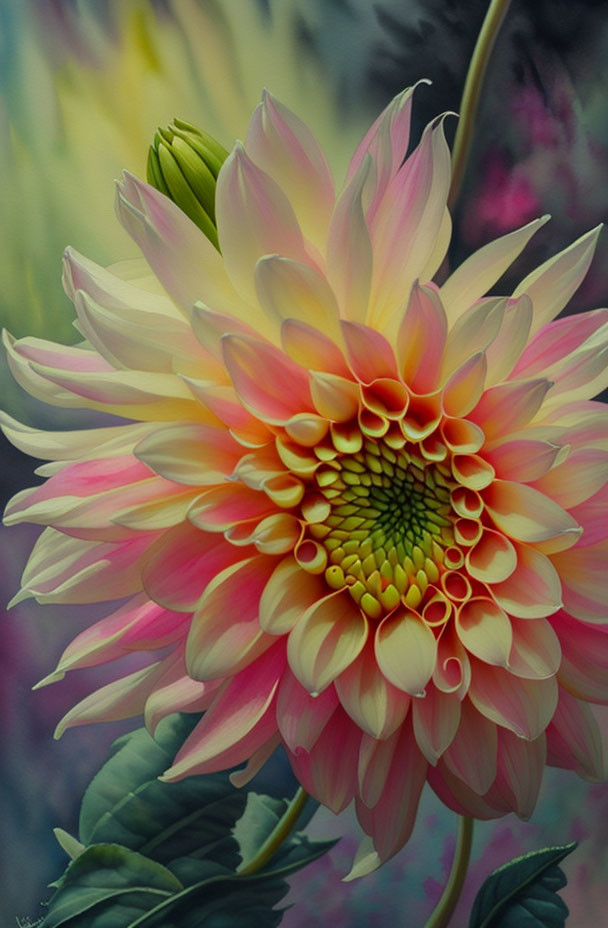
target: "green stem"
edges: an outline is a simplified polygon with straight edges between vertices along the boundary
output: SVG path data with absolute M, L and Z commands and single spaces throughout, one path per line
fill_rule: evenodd
M 452 211 L 458 198 L 464 177 L 473 137 L 473 129 L 486 70 L 495 41 L 512 0 L 491 0 L 473 54 L 465 82 L 460 108 L 460 117 L 453 149 L 452 183 L 448 199 L 448 207 Z
M 441 897 L 425 928 L 447 928 L 460 896 L 466 876 L 472 844 L 474 819 L 468 817 L 460 816 L 456 847 L 449 878 Z
M 247 865 L 241 865 L 236 871 L 241 875 L 246 875 L 254 873 L 264 867 L 287 837 L 295 825 L 301 813 L 308 798 L 307 792 L 300 786 L 284 814 L 257 853 Z

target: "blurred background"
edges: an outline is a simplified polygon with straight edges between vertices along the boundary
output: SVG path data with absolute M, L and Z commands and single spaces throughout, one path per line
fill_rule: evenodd
M 242 137 L 264 86 L 298 112 L 319 136 L 338 178 L 356 141 L 394 93 L 426 76 L 434 82 L 416 93 L 414 140 L 428 120 L 444 110 L 458 110 L 462 86 L 488 0 L 153 0 L 0 0 L 0 322 L 14 335 L 35 335 L 72 343 L 78 339 L 71 306 L 60 285 L 60 259 L 67 243 L 101 263 L 135 256 L 134 248 L 113 217 L 113 181 L 124 167 L 144 177 L 147 149 L 156 127 L 179 117 L 205 128 L 227 146 Z M 514 0 L 494 51 L 483 92 L 473 149 L 455 216 L 450 261 L 455 263 L 484 243 L 548 211 L 553 216 L 503 282 L 506 293 L 533 267 L 608 216 L 608 2 L 599 0 Z M 70 705 L 109 679 L 104 670 L 73 673 L 65 682 L 32 693 L 30 687 L 53 668 L 66 643 L 107 608 L 38 606 L 27 601 L 3 616 L 0 637 L 3 749 L 0 753 L 1 887 L 2 924 L 36 924 L 47 885 L 65 867 L 65 857 L 51 834 L 55 825 L 74 832 L 82 790 L 105 757 L 112 740 L 134 722 L 70 730 L 61 742 L 52 741 L 54 725 Z M 298 928 L 331 920 L 337 926 L 421 925 L 436 903 L 449 869 L 457 821 L 428 792 L 411 842 L 393 861 L 360 882 L 342 884 L 359 837 L 350 812 L 338 818 L 320 810 L 308 829 L 313 836 L 345 836 L 328 857 L 292 878 L 286 927 Z M 476 889 L 491 870 L 520 853 L 577 839 L 582 845 L 564 864 L 570 883 L 564 892 L 574 928 L 603 923 L 606 899 L 606 841 L 608 837 L 608 789 L 548 770 L 536 814 L 528 824 L 511 817 L 477 826 L 470 876 L 453 925 L 465 926 Z M 22 421 L 47 428 L 90 426 L 92 418 L 35 403 L 14 384 L 0 359 L 1 406 Z M 0 530 L 0 605 L 11 599 L 37 531 L 23 526 Z M 608 234 L 603 233 L 592 269 L 567 313 L 608 304 Z M 1 440 L 1 501 L 34 482 L 34 463 Z M 120 672 L 137 667 L 135 657 Z

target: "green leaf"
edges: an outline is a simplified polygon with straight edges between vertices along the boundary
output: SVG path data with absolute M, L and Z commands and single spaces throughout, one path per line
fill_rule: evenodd
M 200 717 L 170 716 L 159 725 L 154 740 L 143 728 L 117 741 L 113 754 L 90 784 L 83 799 L 80 818 L 80 838 L 83 843 L 116 843 L 141 852 L 166 865 L 178 857 L 195 856 L 199 858 L 212 855 L 215 860 L 232 869 L 238 864 L 238 849 L 230 833 L 234 824 L 244 811 L 247 799 L 246 791 L 234 789 L 225 773 L 191 777 L 175 783 L 163 783 L 157 779 L 171 764 L 174 756 Z
M 118 910 L 125 906 L 143 911 L 156 905 L 160 897 L 165 898 L 183 889 L 181 882 L 167 869 L 135 852 L 115 845 L 96 845 L 87 849 L 72 862 L 57 884 L 57 889 L 49 903 L 49 910 L 42 924 L 42 928 L 58 928 L 63 925 L 79 923 L 72 921 L 103 903 L 111 901 L 114 908 Z
M 55 832 L 62 847 L 76 857 L 56 884 L 42 928 L 200 928 L 273 928 L 281 922 L 282 912 L 274 908 L 289 888 L 283 878 L 325 853 L 335 842 L 312 842 L 299 833 L 291 834 L 264 869 L 248 876 L 235 872 L 243 856 L 250 860 L 273 830 L 290 801 L 252 791 L 252 784 L 240 790 L 231 785 L 228 772 L 186 778 L 176 783 L 161 782 L 158 778 L 167 768 L 201 716 L 172 716 L 161 722 L 153 739 L 143 728 L 116 741 L 110 757 L 88 787 L 81 807 L 79 841 L 58 828 Z M 287 782 L 291 791 L 295 782 L 279 760 L 265 781 L 256 776 L 257 785 L 275 791 Z M 299 822 L 306 823 L 317 804 L 310 800 Z
M 492 873 L 485 881 L 475 899 L 468 928 L 562 928 L 569 913 L 566 905 L 556 893 L 568 883 L 566 877 L 558 864 L 577 847 L 577 842 L 566 845 L 543 849 L 512 860 Z

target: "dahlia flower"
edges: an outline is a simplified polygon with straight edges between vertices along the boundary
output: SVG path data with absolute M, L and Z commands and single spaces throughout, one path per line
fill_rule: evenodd
M 44 433 L 3 416 L 5 433 L 20 449 L 51 461 L 38 471 L 48 480 L 10 501 L 4 521 L 46 525 L 23 574 L 21 598 L 64 603 L 122 600 L 116 609 L 73 640 L 44 684 L 62 678 L 66 671 L 108 662 L 134 651 L 163 651 L 151 664 L 103 687 L 71 709 L 57 729 L 143 713 L 150 730 L 169 712 L 207 710 L 164 777 L 171 780 L 243 764 L 234 782 L 246 782 L 281 743 L 303 788 L 336 813 L 355 800 L 358 819 L 366 835 L 350 876 L 363 875 L 399 850 L 410 836 L 425 781 L 455 811 L 479 818 L 531 813 L 547 762 L 595 779 L 603 775 L 599 733 L 589 703 L 607 703 L 608 412 L 590 398 L 608 384 L 608 309 L 556 320 L 588 269 L 598 233 L 595 229 L 527 276 L 510 296 L 486 296 L 547 217 L 540 218 L 478 250 L 439 285 L 433 281 L 448 247 L 450 160 L 441 117 L 430 124 L 408 158 L 411 88 L 388 105 L 356 148 L 340 193 L 312 134 L 293 113 L 267 93 L 253 115 L 245 144 L 237 142 L 218 175 L 215 208 L 220 253 L 174 202 L 129 173 L 118 183 L 117 215 L 145 257 L 104 269 L 68 248 L 63 275 L 85 342 L 71 348 L 32 338 L 5 339 L 14 376 L 31 394 L 49 403 L 110 413 L 127 421 L 82 431 Z

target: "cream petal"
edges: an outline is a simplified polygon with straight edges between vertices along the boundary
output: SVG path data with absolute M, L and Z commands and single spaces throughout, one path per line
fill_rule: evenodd
M 391 685 L 379 670 L 374 654 L 373 643 L 369 639 L 366 646 L 356 660 L 336 678 L 335 686 L 342 705 L 353 720 L 364 731 L 376 738 L 381 739 L 389 737 L 402 723 L 409 709 L 410 697 Z
M 450 330 L 447 337 L 442 366 L 442 381 L 444 381 L 469 358 L 478 352 L 485 352 L 497 336 L 502 325 L 507 303 L 506 298 L 490 298 L 472 306 L 462 314 Z
M 22 591 L 11 601 L 11 605 L 33 596 L 40 603 L 56 602 L 63 603 L 89 603 L 121 598 L 142 591 L 141 560 L 158 535 L 151 533 L 136 535 L 115 543 L 85 541 L 67 536 L 48 527 L 37 541 L 29 558 L 22 577 Z
M 97 690 L 76 704 L 61 720 L 57 726 L 54 735 L 55 739 L 59 739 L 67 729 L 92 722 L 109 721 L 118 721 L 142 713 L 148 697 L 177 662 L 183 664 L 183 656 L 179 652 L 171 654 L 164 659 L 134 672 L 112 682 Z
M 449 378 L 443 389 L 442 400 L 444 413 L 451 417 L 460 417 L 468 415 L 473 408 L 478 405 L 483 393 L 487 368 L 486 358 L 484 352 L 478 352 L 462 364 Z
M 355 659 L 362 649 L 368 636 L 368 622 L 347 593 L 340 591 L 330 594 L 312 605 L 299 620 L 289 635 L 288 644 L 288 656 L 290 667 L 305 688 L 311 693 L 323 691 Z
M 350 366 L 354 374 L 362 383 L 369 384 L 380 378 L 399 378 L 395 356 L 392 348 L 388 341 L 378 332 L 366 326 L 357 323 L 344 321 L 341 325 Z
M 450 180 L 450 155 L 443 132 L 443 116 L 427 127 L 417 148 L 407 159 L 387 187 L 372 224 L 373 270 L 369 323 L 390 337 L 394 336 L 398 310 L 432 254 L 443 219 Z
M 534 336 L 521 356 L 512 373 L 513 378 L 529 378 L 535 375 L 544 374 L 556 364 L 564 360 L 583 346 L 594 336 L 593 342 L 597 345 L 597 340 L 603 341 L 606 323 L 608 319 L 608 309 L 600 309 L 565 317 L 547 324 Z
M 482 494 L 486 510 L 499 530 L 503 531 L 512 538 L 529 543 L 538 542 L 564 535 L 570 536 L 573 545 L 580 534 L 580 530 L 574 519 L 560 506 L 546 495 L 529 486 L 511 481 L 495 480 Z
M 94 454 L 98 458 L 130 453 L 140 439 L 159 427 L 154 423 L 130 423 L 125 425 L 77 430 L 55 431 L 46 431 L 28 426 L 17 421 L 5 412 L 0 410 L 0 427 L 10 442 L 25 453 L 35 457 L 55 461 L 74 460 Z
M 299 620 L 314 604 L 327 595 L 327 587 L 320 576 L 311 574 L 301 568 L 291 554 L 280 562 L 268 580 L 261 596 L 259 610 L 259 619 L 261 627 L 270 635 L 280 635 L 289 633 Z
M 338 324 L 339 314 L 336 299 L 325 277 L 309 265 L 278 255 L 272 254 L 260 258 L 255 267 L 255 283 L 258 300 L 268 317 L 280 325 L 286 319 L 298 320 L 319 329 L 334 339 L 340 336 Z
M 323 247 L 334 198 L 333 182 L 325 157 L 310 130 L 296 115 L 268 92 L 264 90 L 261 104 L 255 110 L 249 125 L 245 148 L 248 155 L 264 172 L 275 180 L 289 199 L 304 233 L 319 247 Z
M 492 585 L 506 580 L 515 571 L 517 564 L 517 555 L 514 547 L 509 540 L 500 532 L 496 532 L 484 526 L 480 537 L 466 555 L 465 562 L 469 575 L 475 579 Z
M 421 696 L 432 675 L 436 662 L 437 646 L 434 634 L 418 615 L 402 609 L 382 620 L 376 632 L 375 651 L 379 667 L 388 680 L 399 689 L 414 696 Z
M 492 586 L 492 594 L 495 599 L 510 615 L 525 618 L 540 618 L 553 614 L 561 606 L 561 586 L 559 574 L 549 558 L 529 545 L 515 544 L 517 555 L 517 567 L 508 579 Z
M 205 486 L 224 482 L 232 473 L 243 453 L 243 449 L 230 435 L 226 430 L 196 423 L 164 427 L 142 440 L 135 448 L 135 456 L 146 464 L 153 471 L 168 479 L 184 485 Z
M 277 253 L 309 264 L 301 231 L 289 201 L 273 179 L 254 164 L 239 141 L 233 150 L 224 163 L 218 175 L 216 193 L 216 210 L 218 234 L 225 269 L 235 287 L 246 299 L 255 305 L 254 269 L 258 259 L 264 255 Z M 212 308 L 216 308 L 209 299 Z
M 513 636 L 511 621 L 504 611 L 491 598 L 475 597 L 470 599 L 459 608 L 456 618 L 456 629 L 461 642 L 469 652 L 487 664 L 502 667 L 507 666 L 509 656 L 512 648 Z
M 584 278 L 591 262 L 601 227 L 600 225 L 582 236 L 570 246 L 545 262 L 528 275 L 518 286 L 513 293 L 514 298 L 526 293 L 533 302 L 534 314 L 532 325 L 532 333 L 536 332 L 545 324 L 555 318 L 566 305 Z
M 125 171 L 122 181 L 117 184 L 116 207 L 119 219 L 127 231 L 139 246 L 150 266 L 168 293 L 185 314 L 189 314 L 192 306 L 197 299 L 202 299 L 217 311 L 237 314 L 247 319 L 247 308 L 229 280 L 221 256 L 208 239 L 180 208 L 161 193 Z
M 507 379 L 519 359 L 528 340 L 532 322 L 533 312 L 532 302 L 528 296 L 524 295 L 516 299 L 508 300 L 500 330 L 486 351 L 488 365 L 487 386 L 493 386 Z
M 281 424 L 297 413 L 314 410 L 309 387 L 310 375 L 301 367 L 293 362 L 281 351 L 262 342 L 246 337 L 229 335 L 223 339 L 223 348 L 225 363 L 241 401 L 249 411 L 269 422 Z
M 513 641 L 507 664 L 509 671 L 515 675 L 530 679 L 543 679 L 555 675 L 559 670 L 562 656 L 559 639 L 550 622 L 543 618 L 533 620 L 512 618 Z
M 527 245 L 534 234 L 551 218 L 546 215 L 485 245 L 464 261 L 450 276 L 440 289 L 441 296 L 444 301 L 449 318 L 452 324 L 470 307 L 472 306 L 494 286 Z
M 371 243 L 362 202 L 364 190 L 370 179 L 371 161 L 366 157 L 357 172 L 336 201 L 329 228 L 327 246 L 327 275 L 338 302 L 341 317 L 359 322 L 365 322 L 369 300 L 373 260 Z
M 347 363 L 339 347 L 325 334 L 301 320 L 293 319 L 286 319 L 283 323 L 281 329 L 281 340 L 284 350 L 292 360 L 311 371 L 311 373 L 322 372 L 343 377 L 349 377 L 350 373 Z

